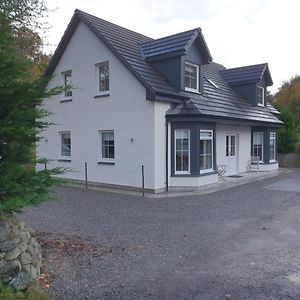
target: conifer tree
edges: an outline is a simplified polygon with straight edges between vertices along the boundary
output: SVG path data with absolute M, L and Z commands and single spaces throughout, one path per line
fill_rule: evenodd
M 9 214 L 20 210 L 25 207 L 38 204 L 48 198 L 48 189 L 56 181 L 51 176 L 59 173 L 63 170 L 57 169 L 36 171 L 35 166 L 38 162 L 34 158 L 33 151 L 35 143 L 41 138 L 43 129 L 50 125 L 43 119 L 49 114 L 41 106 L 43 98 L 48 97 L 54 94 L 61 92 L 60 88 L 50 90 L 46 90 L 46 78 L 33 81 L 31 77 L 29 68 L 30 64 L 27 57 L 21 52 L 17 46 L 18 43 L 11 17 L 12 16 L 0 7 L 0 214 Z

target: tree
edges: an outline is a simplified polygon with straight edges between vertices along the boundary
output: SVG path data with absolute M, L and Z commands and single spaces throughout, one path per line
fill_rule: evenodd
M 42 99 L 56 93 L 62 92 L 60 87 L 49 91 L 46 90 L 46 79 L 35 80 L 34 83 L 28 74 L 28 58 L 22 54 L 16 46 L 16 37 L 9 18 L 5 14 L 0 11 L 0 214 L 9 214 L 16 211 L 20 211 L 24 207 L 38 204 L 42 201 L 46 200 L 48 193 L 48 188 L 56 181 L 50 176 L 62 172 L 58 169 L 38 171 L 33 167 L 37 162 L 32 159 L 32 147 L 41 137 L 42 130 L 49 124 L 43 120 L 49 113 L 41 108 Z
M 294 77 L 293 77 L 288 81 L 284 82 L 280 88 L 279 89 L 278 93 L 276 93 L 274 97 L 276 103 L 281 106 L 279 107 L 284 107 L 290 111 L 294 117 L 296 122 L 300 125 L 300 76 L 298 75 Z
M 33 81 L 43 75 L 45 68 L 50 59 L 50 57 L 43 52 L 43 45 L 44 47 L 43 37 L 48 28 L 46 20 L 49 12 L 43 0 L 0 0 L 0 12 L 5 15 L 10 25 L 11 31 L 14 37 L 14 47 L 26 58 L 30 77 Z
M 298 127 L 294 116 L 289 109 L 280 105 L 277 103 L 275 103 L 275 108 L 281 112 L 282 120 L 284 123 L 284 127 L 280 128 L 278 131 L 278 152 L 281 153 L 288 153 L 295 152 L 296 148 L 296 144 L 298 139 L 299 127 Z

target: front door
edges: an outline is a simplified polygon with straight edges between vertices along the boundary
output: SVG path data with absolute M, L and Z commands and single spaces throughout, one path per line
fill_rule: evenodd
M 226 150 L 225 148 L 226 154 L 226 164 L 227 170 L 225 176 L 235 175 L 238 174 L 237 157 L 237 135 L 235 134 L 226 134 Z

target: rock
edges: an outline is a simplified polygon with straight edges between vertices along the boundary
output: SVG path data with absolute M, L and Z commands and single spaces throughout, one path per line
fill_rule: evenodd
M 42 261 L 41 256 L 41 249 L 33 235 L 30 228 L 26 226 L 24 222 L 20 221 L 14 217 L 0 217 L 0 281 L 7 283 L 15 289 L 20 290 L 27 288 L 30 283 L 38 279 L 39 274 Z
M 27 252 L 23 253 L 20 256 L 20 261 L 22 265 L 26 265 L 32 263 L 32 256 Z
M 26 231 L 22 231 L 20 234 L 20 236 L 22 243 L 26 243 L 27 245 L 28 241 L 28 238 L 26 233 L 24 232 Z
M 16 242 L 13 240 L 9 240 L 2 242 L 0 245 L 0 251 L 3 252 L 8 252 L 14 249 L 16 245 Z
M 23 231 L 25 227 L 25 223 L 23 221 L 19 221 L 19 222 L 18 226 L 21 231 Z
M 17 276 L 12 279 L 9 283 L 10 286 L 17 290 L 23 290 L 32 282 L 32 278 L 30 277 L 29 273 L 27 273 L 23 271 L 20 271 Z
M 10 260 L 12 260 L 16 258 L 21 254 L 21 250 L 19 248 L 15 247 L 15 248 L 6 254 L 5 259 L 9 261 Z
M 0 273 L 0 278 L 9 277 L 13 277 L 17 275 L 21 269 L 21 265 L 19 261 L 15 260 L 17 261 L 7 262 L 2 268 L 1 266 Z
M 22 242 L 18 245 L 18 247 L 21 251 L 22 253 L 26 251 L 27 249 L 27 244 Z
M 35 269 L 35 267 L 31 265 L 30 269 L 30 273 L 29 273 L 32 279 L 36 278 L 38 274 L 38 271 L 36 267 Z

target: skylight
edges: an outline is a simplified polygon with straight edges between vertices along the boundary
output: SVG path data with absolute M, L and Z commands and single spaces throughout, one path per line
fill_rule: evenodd
M 218 85 L 217 85 L 211 80 L 207 78 L 206 78 L 209 83 L 217 89 L 219 89 Z

